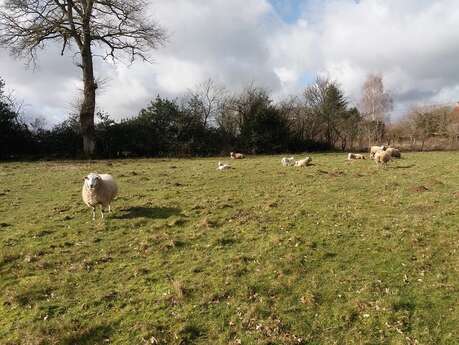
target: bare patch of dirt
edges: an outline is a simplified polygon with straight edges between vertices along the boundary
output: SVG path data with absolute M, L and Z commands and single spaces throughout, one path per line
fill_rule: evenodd
M 218 225 L 216 221 L 207 217 L 205 217 L 199 222 L 198 226 L 201 228 L 207 228 L 207 229 L 216 227 Z
M 329 172 L 328 175 L 332 177 L 337 177 L 344 176 L 346 175 L 344 171 L 331 171 L 333 172 Z
M 426 187 L 422 185 L 418 185 L 420 186 L 415 186 L 411 188 L 411 191 L 416 193 L 420 193 L 425 192 L 430 190 Z
M 443 182 L 436 179 L 430 179 L 428 182 L 429 185 L 432 186 L 444 186 L 444 183 Z
M 344 171 L 338 171 L 340 170 L 332 171 L 327 171 L 319 169 L 318 172 L 318 173 L 322 174 L 326 174 L 331 177 L 337 177 L 346 175 Z

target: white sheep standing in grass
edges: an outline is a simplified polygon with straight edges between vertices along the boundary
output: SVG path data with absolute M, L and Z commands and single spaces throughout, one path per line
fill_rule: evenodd
M 92 209 L 92 217 L 95 221 L 95 211 L 97 205 L 101 205 L 101 215 L 104 219 L 104 209 L 108 207 L 108 211 L 111 212 L 111 203 L 117 194 L 118 190 L 117 184 L 113 177 L 108 174 L 103 174 L 91 173 L 85 177 L 82 190 L 82 198 L 85 204 Z
M 294 157 L 283 157 L 281 161 L 281 164 L 284 166 L 293 166 L 295 163 Z
M 294 166 L 297 167 L 305 167 L 309 165 L 312 160 L 310 157 L 306 157 L 306 158 L 301 160 L 295 161 Z
M 390 147 L 385 150 L 388 152 L 389 152 L 392 158 L 401 158 L 401 154 L 400 150 L 392 147 Z
M 242 153 L 238 153 L 230 152 L 230 155 L 231 159 L 244 159 L 245 157 Z
M 348 159 L 349 160 L 357 159 L 361 159 L 365 160 L 366 158 L 365 156 L 361 154 L 350 153 L 349 152 L 347 160 Z
M 223 163 L 219 161 L 217 166 L 217 170 L 222 171 L 232 169 L 232 168 L 229 164 Z
M 380 146 L 371 146 L 370 151 L 370 158 L 374 158 L 376 152 L 380 150 L 381 150 L 385 151 L 387 147 L 384 145 Z
M 377 165 L 379 165 L 386 166 L 387 164 L 391 159 L 392 158 L 390 152 L 382 150 L 380 150 L 376 152 L 374 156 L 374 159 Z

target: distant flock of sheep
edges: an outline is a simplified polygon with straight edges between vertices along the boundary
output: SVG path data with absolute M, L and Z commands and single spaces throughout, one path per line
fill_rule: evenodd
M 104 210 L 108 208 L 108 212 L 111 212 L 111 203 L 118 193 L 118 188 L 115 180 L 110 174 L 103 174 L 91 173 L 84 178 L 82 193 L 82 198 L 84 202 L 92 211 L 92 219 L 95 220 L 96 212 L 96 208 L 99 204 L 101 208 L 101 217 L 104 218 Z M 374 160 L 378 166 L 386 166 L 389 161 L 393 158 L 401 158 L 400 150 L 395 148 L 383 145 L 381 146 L 371 146 L 370 151 L 370 158 Z M 281 164 L 286 167 L 288 166 L 303 167 L 310 165 L 312 161 L 311 157 L 307 157 L 296 161 L 293 157 L 282 157 Z M 364 160 L 367 158 L 362 154 L 352 153 L 348 153 L 347 160 Z M 222 171 L 232 169 L 232 165 L 218 161 L 217 170 Z M 230 159 L 245 159 L 244 154 L 231 152 Z
M 388 147 L 384 145 L 380 146 L 372 146 L 370 149 L 370 158 L 374 159 L 377 164 L 379 165 L 386 166 L 389 161 L 393 158 L 401 158 L 401 154 L 400 150 L 392 147 Z

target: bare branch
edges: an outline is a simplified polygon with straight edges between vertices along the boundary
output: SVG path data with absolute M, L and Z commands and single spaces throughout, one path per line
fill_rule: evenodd
M 137 58 L 148 61 L 150 49 L 156 49 L 166 41 L 166 32 L 146 15 L 148 4 L 145 0 L 6 0 L 0 8 L 0 45 L 8 47 L 12 54 L 35 61 L 36 51 L 45 47 L 47 41 L 56 41 L 62 44 L 61 54 L 63 55 L 66 49 L 74 43 L 81 52 L 85 46 L 94 46 L 104 51 L 103 58 L 110 58 L 114 60 L 127 57 L 131 63 Z
M 157 48 L 166 39 L 164 30 L 146 16 L 147 8 L 147 1 L 141 0 L 4 0 L 0 6 L 0 45 L 9 48 L 10 52 L 18 56 L 28 58 L 35 66 L 36 51 L 45 47 L 48 42 L 55 41 L 62 44 L 61 55 L 65 53 L 66 49 L 73 44 L 78 47 L 80 61 L 76 65 L 81 67 L 84 87 L 83 98 L 79 112 L 84 151 L 90 157 L 95 151 L 95 135 L 94 116 L 96 104 L 96 92 L 98 85 L 95 79 L 93 58 L 99 56 L 102 50 L 104 60 L 110 58 L 114 61 L 120 57 L 127 57 L 131 63 L 137 58 L 148 60 L 149 49 Z
M 392 98 L 388 92 L 384 90 L 383 79 L 382 75 L 377 75 L 369 74 L 362 88 L 362 98 L 360 102 L 360 108 L 362 113 L 366 118 L 367 120 L 376 121 L 385 121 L 388 113 L 393 109 L 393 102 Z

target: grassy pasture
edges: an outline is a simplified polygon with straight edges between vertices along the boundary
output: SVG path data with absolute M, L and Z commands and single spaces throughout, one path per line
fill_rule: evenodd
M 312 154 L 314 165 L 304 169 L 280 166 L 280 156 L 260 156 L 232 162 L 235 170 L 220 172 L 215 170 L 218 159 L 122 160 L 117 161 L 0 163 L 0 344 L 329 344 L 459 344 L 459 153 L 412 153 L 380 170 L 371 160 L 346 162 L 344 154 Z M 91 221 L 91 211 L 82 203 L 80 193 L 83 176 L 92 171 L 112 173 L 118 180 L 121 193 L 113 205 L 114 212 L 104 220 Z

